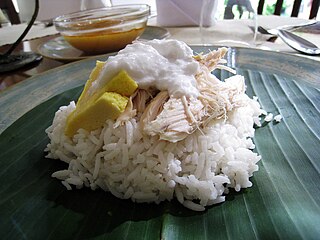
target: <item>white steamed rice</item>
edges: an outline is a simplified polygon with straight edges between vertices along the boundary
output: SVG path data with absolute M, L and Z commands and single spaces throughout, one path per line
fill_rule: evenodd
M 118 198 L 131 199 L 136 202 L 153 202 L 158 203 L 165 200 L 170 200 L 176 197 L 178 201 L 186 207 L 196 211 L 204 211 L 206 206 L 225 201 L 225 195 L 230 187 L 238 190 L 253 186 L 249 179 L 258 168 L 257 162 L 260 160 L 260 156 L 252 151 L 255 146 L 251 139 L 254 135 L 254 124 L 259 124 L 259 116 L 262 112 L 258 102 L 243 94 L 242 97 L 247 104 L 228 113 L 227 119 L 214 120 L 204 128 L 195 132 L 182 141 L 175 143 L 160 141 L 156 137 L 142 136 L 137 119 L 132 119 L 124 125 L 117 128 L 113 127 L 114 121 L 107 120 L 103 128 L 89 133 L 83 129 L 79 130 L 72 140 L 64 135 L 64 130 L 67 116 L 75 109 L 75 103 L 71 102 L 68 106 L 63 106 L 57 111 L 52 124 L 46 131 L 51 141 L 47 146 L 48 158 L 59 159 L 67 163 L 69 168 L 52 173 L 52 176 L 61 180 L 63 185 L 69 190 L 76 188 L 89 187 L 94 190 L 99 188 L 110 192 Z

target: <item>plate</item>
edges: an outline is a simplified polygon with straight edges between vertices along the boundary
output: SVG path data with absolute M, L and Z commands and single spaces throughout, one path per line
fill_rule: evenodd
M 83 59 L 90 57 L 94 57 L 94 55 L 88 55 L 84 52 L 71 46 L 62 36 L 57 37 L 43 44 L 38 47 L 38 52 L 43 56 L 55 60 L 63 61 L 68 62 L 75 61 Z M 161 39 L 165 38 L 169 36 L 169 31 L 164 28 L 159 27 L 155 26 L 147 26 L 144 32 L 139 39 L 143 41 L 144 40 Z
M 245 239 L 317 239 L 320 235 L 320 125 L 320 75 L 319 62 L 292 55 L 244 48 L 230 48 L 227 57 L 229 66 L 235 68 L 246 80 L 248 95 L 258 97 L 263 108 L 268 112 L 283 115 L 281 123 L 270 122 L 257 129 L 254 139 L 257 152 L 261 153 L 262 159 L 259 163 L 259 170 L 251 179 L 254 186 L 238 193 L 230 191 L 224 203 L 210 207 L 204 212 L 194 212 L 184 208 L 175 201 L 157 204 L 141 204 L 133 203 L 129 200 L 120 200 L 105 192 L 86 189 L 67 191 L 58 180 L 52 178 L 51 174 L 56 170 L 64 168 L 65 164 L 60 161 L 45 158 L 44 149 L 49 140 L 44 131 L 50 125 L 54 115 L 59 107 L 77 99 L 90 72 L 95 64 L 95 59 L 88 59 L 69 64 L 21 82 L 0 94 L 0 166 L 0 217 L 0 236 L 4 239 L 145 239 L 236 239 L 240 238 Z M 206 52 L 216 47 L 193 47 L 195 52 Z M 223 70 L 215 72 L 218 77 L 225 78 L 231 74 Z M 100 56 L 98 60 L 106 60 L 107 56 Z

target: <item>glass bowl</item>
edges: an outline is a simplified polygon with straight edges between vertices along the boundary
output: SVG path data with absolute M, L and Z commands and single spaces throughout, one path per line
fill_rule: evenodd
M 146 27 L 148 17 L 150 13 L 150 6 L 143 4 L 129 4 L 127 5 L 121 5 L 103 8 L 94 9 L 62 15 L 54 19 L 54 24 L 56 28 L 69 44 L 76 48 L 81 50 L 87 54 L 99 54 L 118 51 L 136 39 L 142 34 Z

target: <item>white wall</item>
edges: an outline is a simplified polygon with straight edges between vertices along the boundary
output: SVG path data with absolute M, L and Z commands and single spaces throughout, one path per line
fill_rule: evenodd
M 38 15 L 37 20 L 45 20 L 53 18 L 62 14 L 63 14 L 80 10 L 81 0 L 40 0 L 39 2 L 39 6 L 40 6 Z M 34 11 L 35 1 L 36 0 L 17 0 L 19 9 L 19 14 L 21 21 L 25 21 L 23 22 L 29 21 Z
M 68 13 L 78 11 L 80 10 L 82 0 L 39 0 L 40 4 L 39 14 L 37 20 L 44 20 L 51 19 L 57 16 Z M 30 20 L 33 13 L 34 9 L 35 0 L 17 0 L 19 9 L 19 13 L 21 21 L 26 22 Z M 145 3 L 150 5 L 155 11 L 155 0 L 111 0 L 114 5 L 123 4 Z M 94 6 L 98 6 L 101 4 L 98 4 L 99 0 L 86 0 L 92 8 Z M 108 2 L 109 0 L 104 0 Z

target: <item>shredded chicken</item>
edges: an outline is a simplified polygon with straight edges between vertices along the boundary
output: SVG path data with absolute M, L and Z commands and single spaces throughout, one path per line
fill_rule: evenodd
M 167 91 L 164 91 L 160 92 L 153 98 L 149 104 L 145 109 L 140 119 L 140 124 L 141 122 L 142 129 L 145 129 L 146 124 L 147 125 L 157 117 L 161 112 L 166 101 L 168 100 L 169 96 Z
M 154 120 L 150 121 L 144 121 L 144 125 L 143 129 L 146 134 L 151 135 L 159 135 L 160 139 L 165 140 L 172 142 L 176 142 L 182 140 L 189 134 L 195 131 L 197 124 L 201 119 L 202 115 L 200 110 L 203 109 L 202 103 L 197 99 L 192 98 L 184 102 L 183 98 L 175 98 L 171 97 L 168 101 L 164 103 L 162 111 L 158 114 Z
M 227 52 L 228 51 L 227 48 L 223 47 L 224 48 L 220 48 L 216 51 L 211 51 L 207 54 L 206 55 L 200 54 L 196 56 L 194 56 L 194 59 L 198 61 L 201 65 L 206 67 L 209 71 L 213 71 L 218 65 L 218 64 L 222 62 L 222 59 Z
M 144 134 L 153 136 L 158 135 L 159 139 L 174 142 L 182 140 L 198 129 L 201 131 L 201 127 L 204 126 L 213 119 L 226 118 L 227 112 L 242 105 L 239 95 L 245 92 L 245 86 L 243 77 L 237 75 L 223 81 L 221 81 L 211 73 L 214 69 L 219 68 L 225 69 L 235 74 L 234 70 L 222 64 L 225 63 L 223 58 L 227 51 L 225 47 L 204 55 L 200 54 L 193 57 L 200 63 L 200 70 L 195 77 L 199 94 L 198 98 L 181 96 L 180 98 L 169 96 L 167 91 L 162 91 L 156 94 L 154 98 L 150 101 L 152 94 L 145 90 L 140 89 L 130 98 L 129 103 L 126 109 L 117 120 L 115 127 L 133 117 L 140 117 L 141 128 Z
M 129 99 L 128 103 L 124 111 L 120 115 L 117 119 L 114 125 L 114 128 L 116 128 L 121 125 L 122 125 L 127 121 L 128 121 L 132 118 L 136 116 L 137 112 L 137 111 L 134 107 L 133 109 L 133 104 L 132 100 L 137 94 L 137 90 Z
M 134 107 L 137 111 L 137 113 L 143 113 L 146 107 L 148 101 L 152 96 L 153 95 L 149 92 L 145 90 L 141 89 L 140 88 L 137 92 L 136 96 L 134 98 Z

